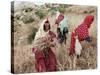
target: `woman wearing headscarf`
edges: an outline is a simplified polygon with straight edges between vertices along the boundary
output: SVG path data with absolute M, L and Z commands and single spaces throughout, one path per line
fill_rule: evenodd
M 33 45 L 33 49 L 32 49 L 35 54 L 35 67 L 38 73 L 39 72 L 43 72 L 52 71 L 56 71 L 56 59 L 55 55 L 52 50 L 52 49 L 50 48 L 55 46 L 54 40 L 53 40 L 56 36 L 51 30 L 50 32 L 50 27 L 51 29 L 50 24 L 48 19 L 45 19 L 41 25 L 37 33 L 36 34 Z
M 67 19 L 65 15 L 61 13 L 57 13 L 56 17 L 56 21 L 55 24 L 57 24 L 57 32 L 59 41 L 61 44 L 64 40 L 66 44 L 66 33 L 68 33 L 68 28 Z
M 78 39 L 80 42 L 85 40 L 89 42 L 91 42 L 91 40 L 89 34 L 89 28 L 90 28 L 92 23 L 94 19 L 94 16 L 90 15 L 86 16 L 83 22 L 71 33 L 71 38 L 70 51 L 69 55 L 73 55 L 75 52 L 75 36 L 78 36 Z

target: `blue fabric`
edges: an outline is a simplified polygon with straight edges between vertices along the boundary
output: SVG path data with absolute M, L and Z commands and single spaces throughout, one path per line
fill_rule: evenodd
M 87 42 L 91 42 L 92 41 L 90 37 L 88 37 L 85 39 Z
M 68 29 L 67 19 L 65 15 L 64 18 L 60 23 L 59 25 L 62 35 L 63 33 L 63 31 L 65 27 Z

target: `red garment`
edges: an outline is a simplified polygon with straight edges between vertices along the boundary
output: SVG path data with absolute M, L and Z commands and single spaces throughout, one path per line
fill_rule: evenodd
M 46 57 L 44 52 L 43 51 L 45 50 L 37 50 L 37 48 L 32 48 L 33 53 L 35 53 L 35 58 L 36 62 L 35 63 L 35 67 L 38 73 L 39 72 L 43 72 L 52 71 L 56 71 L 56 59 L 55 55 L 51 49 L 51 48 L 46 49 L 47 53 L 47 55 Z M 51 40 L 52 42 L 54 37 L 55 39 L 56 35 L 51 31 L 49 31 L 49 34 L 51 37 L 50 36 Z
M 55 24 L 59 24 L 64 18 L 64 15 L 62 14 L 60 14 L 55 22 Z
M 56 34 L 51 31 L 49 31 L 49 35 L 51 36 L 50 39 L 51 37 L 51 42 L 55 41 L 52 39 L 56 38 Z
M 56 59 L 55 55 L 51 49 L 52 48 L 49 48 L 48 53 L 48 57 L 47 58 L 45 57 L 43 52 L 42 51 L 38 51 L 38 49 L 35 53 L 35 59 L 36 61 L 35 65 L 37 72 L 45 72 L 52 71 L 56 71 Z
M 77 34 L 79 41 L 82 41 L 88 37 L 89 37 L 89 30 L 88 30 L 90 27 L 94 19 L 94 16 L 88 15 L 90 16 L 86 16 L 82 24 L 79 25 L 74 31 L 73 33 L 72 31 L 71 37 L 71 41 L 70 50 L 70 54 L 71 56 L 74 52 L 75 54 L 75 38 L 74 38 Z
M 54 32 L 50 31 L 49 32 L 49 36 L 50 34 L 51 38 L 55 38 L 56 36 L 56 34 Z

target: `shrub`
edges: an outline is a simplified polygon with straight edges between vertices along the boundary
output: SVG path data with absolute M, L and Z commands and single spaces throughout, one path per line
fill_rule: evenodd
M 51 15 L 55 15 L 55 14 L 57 10 L 55 7 L 50 7 L 52 8 L 48 9 L 48 12 L 51 12 Z
M 66 12 L 65 11 L 65 6 L 63 5 L 59 5 L 61 6 L 57 7 L 57 10 L 61 12 L 62 13 Z
M 33 11 L 33 8 L 27 7 L 28 8 L 24 8 L 21 10 L 25 12 L 29 12 Z
M 23 16 L 21 20 L 24 22 L 22 23 L 28 24 L 26 23 L 31 23 L 35 21 L 34 17 L 31 15 L 26 15 L 24 16 Z
M 36 28 L 33 28 L 32 32 L 28 37 L 28 43 L 31 44 L 35 37 L 37 30 Z
M 65 6 L 63 5 L 62 5 L 55 7 L 51 7 L 48 11 L 49 13 L 50 11 L 53 16 L 57 10 L 58 11 L 62 13 L 66 12 L 65 11 Z
M 42 10 L 38 10 L 34 13 L 41 19 L 45 17 L 43 16 L 46 16 L 46 13 Z

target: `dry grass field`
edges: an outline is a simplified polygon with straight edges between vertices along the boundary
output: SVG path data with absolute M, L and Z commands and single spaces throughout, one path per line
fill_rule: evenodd
M 45 17 L 49 15 L 49 18 L 51 25 L 52 30 L 56 30 L 54 28 L 54 23 L 56 15 L 55 13 L 58 9 L 61 13 L 62 11 L 67 17 L 69 26 L 69 30 L 70 32 L 74 29 L 81 23 L 85 16 L 90 14 L 94 15 L 95 19 L 93 22 L 89 31 L 90 31 L 90 35 L 92 39 L 92 41 L 93 42 L 89 43 L 85 41 L 81 42 L 82 46 L 82 53 L 79 59 L 76 58 L 76 56 L 69 56 L 68 53 L 68 49 L 70 45 L 70 34 L 68 35 L 68 39 L 65 41 L 67 42 L 66 47 L 63 43 L 62 45 L 58 43 L 58 46 L 54 52 L 56 54 L 57 62 L 57 67 L 58 71 L 73 70 L 91 69 L 95 69 L 97 66 L 97 8 L 94 6 L 86 6 L 68 5 L 56 5 L 52 4 L 36 5 L 34 3 L 30 2 L 15 2 L 14 9 L 14 15 L 13 15 L 14 19 L 13 24 L 14 22 L 14 31 L 12 32 L 14 35 L 14 56 L 11 57 L 14 57 L 14 73 L 27 73 L 36 72 L 35 67 L 35 61 L 34 56 L 35 56 L 32 52 L 32 42 L 34 42 L 34 38 L 35 34 L 38 30 L 39 26 Z M 13 14 L 13 12 L 11 13 Z M 22 3 L 24 4 L 21 4 Z

